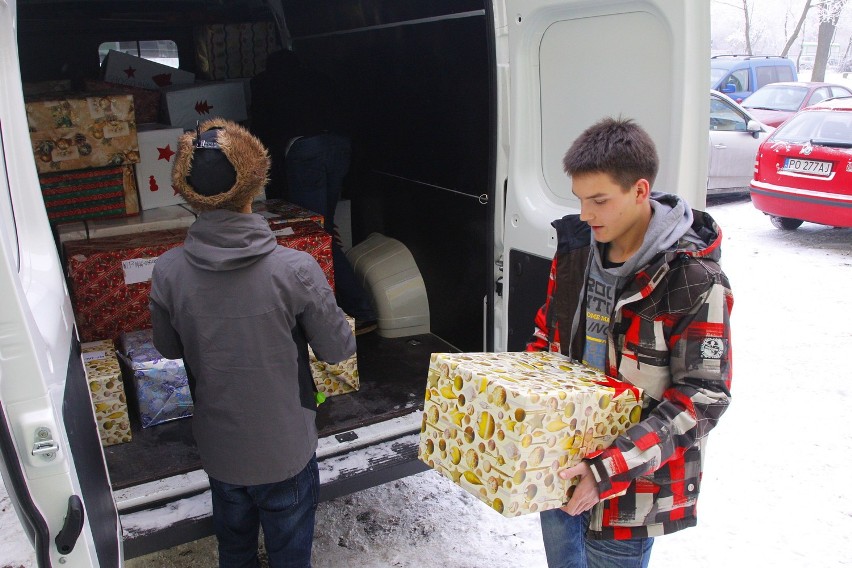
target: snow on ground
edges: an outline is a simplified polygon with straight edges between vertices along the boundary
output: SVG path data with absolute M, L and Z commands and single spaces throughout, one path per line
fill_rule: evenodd
M 796 231 L 780 232 L 745 199 L 710 206 L 709 210 L 724 229 L 723 266 L 731 281 L 736 300 L 732 317 L 734 356 L 733 404 L 709 439 L 698 527 L 656 540 L 651 565 L 714 568 L 725 565 L 788 568 L 822 568 L 852 566 L 852 493 L 847 482 L 852 458 L 852 429 L 847 418 L 852 400 L 852 373 L 845 357 L 852 342 L 852 229 L 837 229 L 806 223 Z M 314 547 L 315 568 L 351 567 L 367 568 L 441 566 L 448 568 L 484 568 L 500 565 L 545 568 L 537 515 L 506 519 L 438 475 L 427 472 L 321 504 L 318 514 Z M 215 567 L 215 540 L 210 538 L 127 562 L 128 568 Z M 6 495 L 0 491 L 0 567 L 28 568 L 35 565 Z

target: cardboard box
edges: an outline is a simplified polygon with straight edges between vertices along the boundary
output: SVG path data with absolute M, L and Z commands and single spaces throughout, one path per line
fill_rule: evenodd
M 196 48 L 197 70 L 208 79 L 227 79 L 245 77 L 252 77 L 265 70 L 267 55 L 280 49 L 274 22 L 247 22 L 232 24 L 211 24 L 197 27 L 194 32 Z
M 328 397 L 353 392 L 359 389 L 360 385 L 357 363 L 357 353 L 346 360 L 336 364 L 326 363 L 317 359 L 312 349 L 309 346 L 309 358 L 313 379 L 318 391 Z M 347 316 L 347 320 L 354 334 L 355 324 L 355 319 Z
M 120 355 L 127 366 L 132 379 L 141 425 L 146 428 L 174 420 L 191 416 L 193 411 L 193 405 L 186 370 L 182 359 L 165 359 L 153 345 L 151 328 L 122 334 L 120 340 Z
M 43 173 L 137 163 L 139 158 L 133 97 L 125 94 L 76 96 L 69 95 L 64 98 L 30 99 L 25 104 L 32 146 L 38 172 Z
M 183 203 L 185 201 L 172 184 L 171 174 L 179 138 L 183 133 L 183 129 L 160 124 L 140 125 L 138 132 L 140 160 L 136 167 L 136 177 L 141 208 L 145 210 Z
M 22 90 L 25 97 L 38 96 L 49 94 L 65 93 L 73 91 L 71 79 L 63 79 L 61 80 L 53 80 L 34 82 L 24 82 L 22 85 Z
M 335 285 L 333 259 L 331 247 L 331 236 L 321 227 L 312 221 L 299 221 L 280 227 L 273 227 L 273 233 L 276 237 L 277 242 L 282 246 L 306 252 L 312 255 L 317 262 L 325 275 L 332 289 Z
M 90 341 L 100 338 L 117 339 L 121 333 L 151 327 L 148 300 L 151 274 L 157 258 L 166 251 L 183 244 L 187 230 L 175 229 L 123 235 L 78 241 L 67 241 L 63 245 L 71 296 L 79 334 L 82 341 Z
M 133 166 L 121 166 L 38 174 L 48 217 L 52 223 L 65 223 L 73 221 L 119 217 L 139 214 L 139 200 Z
M 102 63 L 104 81 L 154 90 L 174 85 L 191 84 L 195 81 L 194 73 L 175 68 L 119 51 L 110 50 Z
M 114 343 L 110 340 L 81 343 L 82 358 L 102 445 L 107 446 L 130 442 L 132 437 L 123 381 Z
M 137 124 L 152 123 L 157 123 L 160 118 L 160 104 L 161 94 L 159 89 L 155 90 L 148 89 L 104 81 L 87 79 L 84 84 L 86 92 L 92 93 L 125 94 L 130 94 L 133 98 Z
M 82 221 L 62 223 L 55 226 L 60 244 L 69 241 L 84 240 L 155 231 L 169 229 L 186 229 L 194 222 L 197 216 L 191 209 L 183 205 L 173 205 L 143 211 L 132 217 L 128 217 L 101 219 L 90 219 Z
M 164 120 L 170 125 L 188 130 L 195 129 L 197 122 L 217 117 L 237 122 L 245 121 L 248 117 L 245 96 L 245 89 L 242 83 L 231 81 L 219 81 L 221 82 L 198 83 L 191 86 L 179 86 L 162 89 L 162 102 L 161 107 L 164 114 Z
M 419 452 L 422 461 L 507 517 L 559 507 L 566 501 L 571 483 L 558 477 L 558 470 L 576 464 L 587 455 L 608 447 L 616 437 L 641 419 L 641 390 L 608 380 L 603 374 L 556 353 L 522 353 L 433 353 L 430 361 Z
M 281 199 L 267 199 L 253 202 L 252 207 L 253 212 L 259 214 L 267 219 L 273 230 L 301 221 L 311 221 L 316 223 L 322 227 L 324 223 L 324 216 L 318 213 L 309 210 Z

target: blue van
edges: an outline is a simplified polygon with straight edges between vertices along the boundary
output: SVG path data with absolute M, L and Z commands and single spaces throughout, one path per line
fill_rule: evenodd
M 710 88 L 726 94 L 739 103 L 753 92 L 765 85 L 772 83 L 798 80 L 796 67 L 793 61 L 785 57 L 775 56 L 733 55 L 716 55 L 711 58 L 711 79 Z

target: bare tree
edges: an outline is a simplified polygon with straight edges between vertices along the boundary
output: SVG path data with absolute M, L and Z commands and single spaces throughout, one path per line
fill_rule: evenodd
M 800 32 L 806 19 L 809 10 L 811 6 L 812 0 L 806 0 L 804 7 L 797 23 L 786 43 L 781 53 L 781 56 L 786 57 Z
M 811 81 L 824 81 L 827 64 L 829 57 L 832 42 L 840 14 L 845 6 L 847 0 L 823 0 L 818 6 L 819 21 L 818 38 L 813 71 L 812 70 Z
M 745 28 L 745 37 L 746 53 L 749 55 L 753 55 L 751 39 L 751 32 L 750 13 L 748 4 L 747 0 L 742 0 Z

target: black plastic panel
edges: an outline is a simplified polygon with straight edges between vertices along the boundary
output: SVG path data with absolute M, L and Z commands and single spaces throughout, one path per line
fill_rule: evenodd
M 508 330 L 507 351 L 522 351 L 532 336 L 534 328 L 534 318 L 539 308 L 545 303 L 551 263 L 550 259 L 512 249 L 510 252 L 508 265 L 503 269 L 510 273 L 510 284 L 508 292 L 508 318 L 509 326 Z

